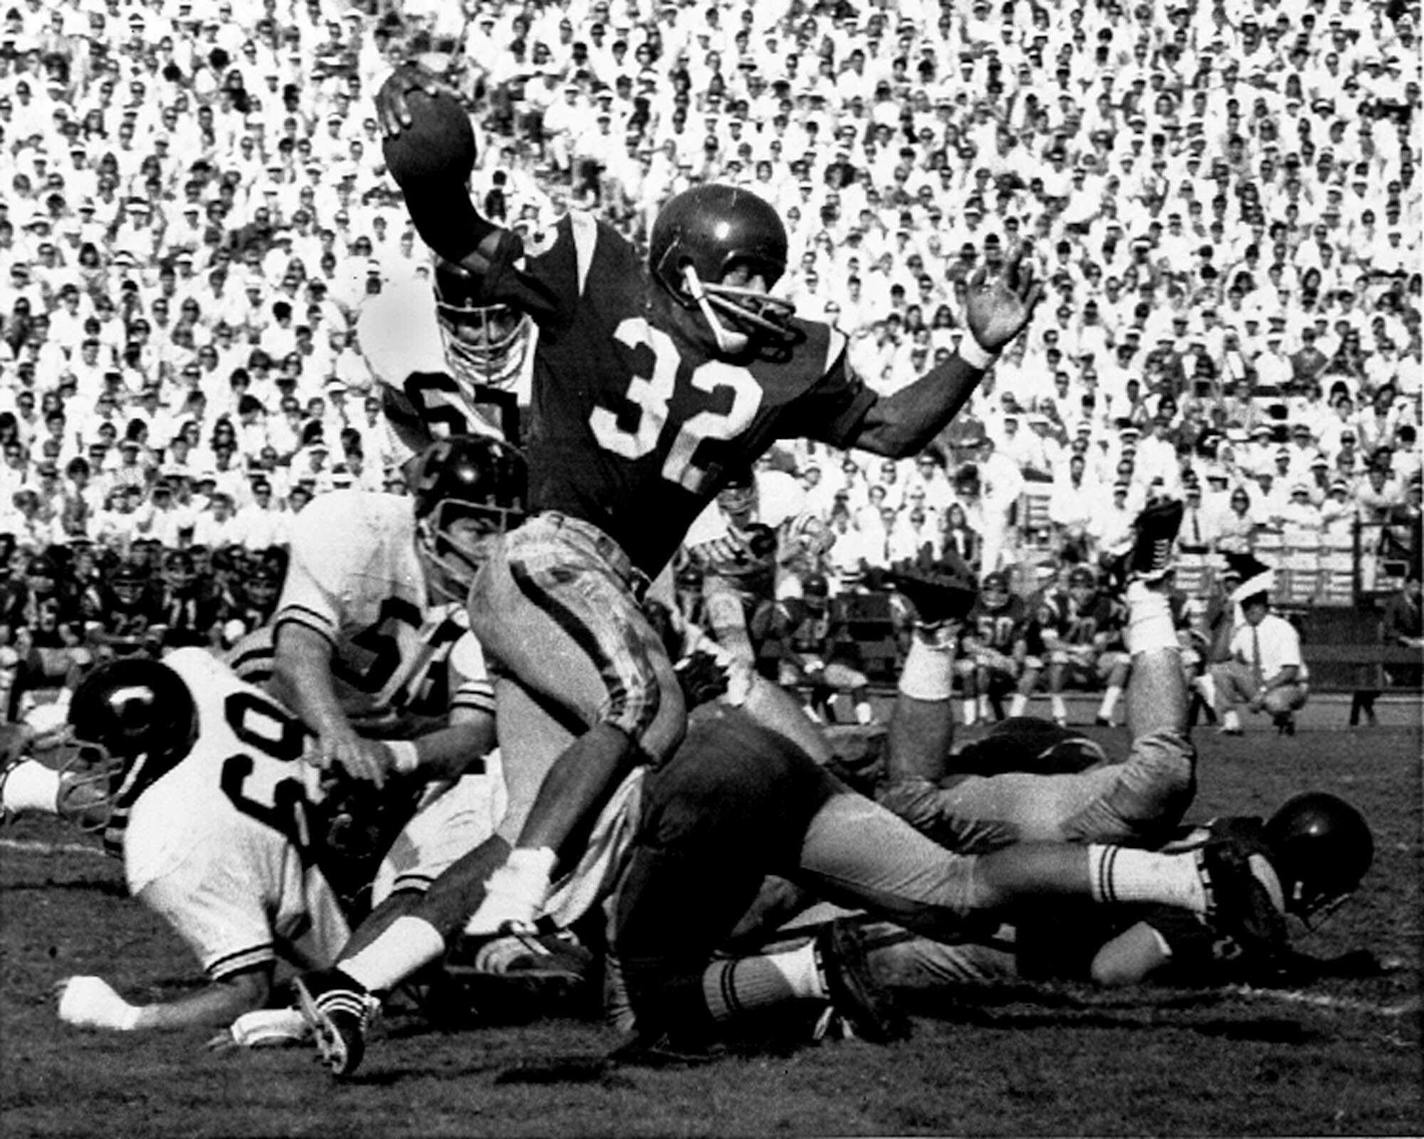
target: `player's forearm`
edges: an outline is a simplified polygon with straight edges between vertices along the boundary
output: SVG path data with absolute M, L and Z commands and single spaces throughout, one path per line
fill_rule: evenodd
M 424 243 L 446 260 L 458 263 L 481 275 L 489 267 L 489 254 L 497 242 L 500 229 L 478 213 L 464 185 L 446 180 L 410 180 L 401 186 L 411 220 Z
M 137 1015 L 132 1030 L 169 1030 L 200 1027 L 224 1027 L 243 1013 L 262 1007 L 266 1002 L 271 988 L 270 967 L 266 970 L 253 970 L 214 982 L 204 989 L 173 1000 L 137 1007 Z
M 497 744 L 493 717 L 484 713 L 474 713 L 468 719 L 464 718 L 416 738 L 413 742 L 416 752 L 417 771 L 432 780 L 443 779 L 454 780 L 471 771 Z
M 890 396 L 879 399 L 869 409 L 858 434 L 848 445 L 889 457 L 898 458 L 913 455 L 924 449 L 953 419 L 967 402 L 985 375 L 984 371 L 973 367 L 957 354 L 932 368 L 919 379 Z
M 332 646 L 322 635 L 301 625 L 287 623 L 280 626 L 277 632 L 271 685 L 273 694 L 299 717 L 308 728 L 321 737 L 351 732 L 349 720 L 342 709 L 331 680 Z

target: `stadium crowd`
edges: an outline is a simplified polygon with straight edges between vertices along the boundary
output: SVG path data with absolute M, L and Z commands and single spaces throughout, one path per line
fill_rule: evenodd
M 918 458 L 894 463 L 801 442 L 774 457 L 830 528 L 829 587 L 836 592 L 930 540 L 952 543 L 982 573 L 1017 568 L 1035 524 L 1050 567 L 1093 564 L 1124 541 L 1145 500 L 1161 493 L 1185 499 L 1184 550 L 1243 555 L 1263 531 L 1290 532 L 1300 544 L 1352 542 L 1357 519 L 1368 548 L 1418 557 L 1421 461 L 1419 5 L 1393 2 L 1006 4 L 663 2 L 644 0 L 351 6 L 339 2 L 19 1 L 0 20 L 0 535 L 10 534 L 5 640 L 75 648 L 110 621 L 113 579 L 143 579 L 160 629 L 187 622 L 197 642 L 226 644 L 262 618 L 242 586 L 267 579 L 303 506 L 326 489 L 401 487 L 380 398 L 355 331 L 366 299 L 429 273 L 429 260 L 384 169 L 372 95 L 393 61 L 413 57 L 450 68 L 476 109 L 481 207 L 535 243 L 568 208 L 594 208 L 641 240 L 659 203 L 700 179 L 744 184 L 776 203 L 792 240 L 785 290 L 804 314 L 838 323 L 868 384 L 889 393 L 952 352 L 962 337 L 966 274 L 1030 242 L 1050 281 L 1050 298 L 942 439 Z

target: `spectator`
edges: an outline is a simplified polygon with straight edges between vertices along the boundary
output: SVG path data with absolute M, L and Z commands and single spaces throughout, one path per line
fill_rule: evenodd
M 1289 621 L 1270 612 L 1269 592 L 1274 583 L 1270 571 L 1245 579 L 1230 597 L 1240 607 L 1244 623 L 1234 632 L 1230 646 L 1231 659 L 1211 667 L 1222 734 L 1239 736 L 1243 732 L 1239 709 L 1243 704 L 1250 713 L 1268 712 L 1280 734 L 1295 734 L 1294 712 L 1305 705 L 1308 695 L 1308 670 L 1301 656 L 1299 635 Z

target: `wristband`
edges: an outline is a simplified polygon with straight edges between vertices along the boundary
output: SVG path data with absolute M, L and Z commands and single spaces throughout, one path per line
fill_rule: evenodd
M 405 740 L 391 740 L 384 742 L 392 757 L 394 770 L 400 774 L 408 774 L 414 771 L 419 765 L 419 757 L 416 745 L 413 741 Z
M 998 358 L 998 354 L 989 352 L 981 346 L 971 333 L 961 339 L 958 349 L 958 354 L 965 363 L 976 370 L 985 371 L 992 367 Z

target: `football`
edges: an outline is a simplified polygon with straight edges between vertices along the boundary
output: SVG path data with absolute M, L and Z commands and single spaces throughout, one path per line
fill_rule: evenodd
M 453 95 L 443 90 L 432 95 L 418 88 L 407 93 L 404 97 L 413 122 L 396 136 L 383 139 L 383 152 L 388 170 L 399 185 L 426 180 L 461 182 L 468 180 L 476 155 L 475 139 L 468 114 Z

